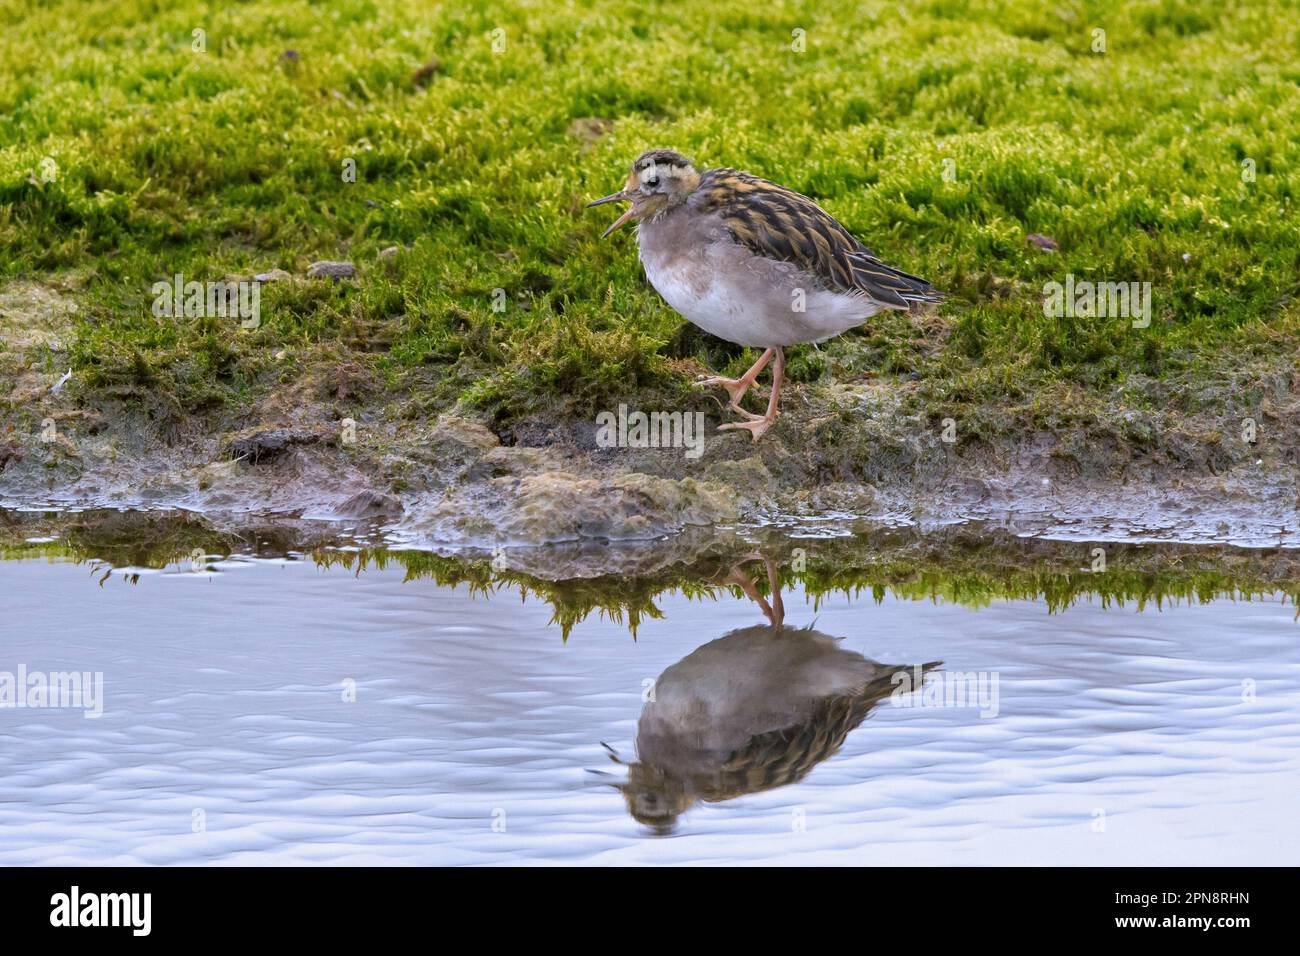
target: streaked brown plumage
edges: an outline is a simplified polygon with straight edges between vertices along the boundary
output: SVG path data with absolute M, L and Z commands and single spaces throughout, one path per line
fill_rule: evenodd
M 728 341 L 765 350 L 757 362 L 740 379 L 708 378 L 700 383 L 722 385 L 730 395 L 729 406 L 748 421 L 720 426 L 721 430 L 746 428 L 756 441 L 776 420 L 787 345 L 830 339 L 885 308 L 904 310 L 941 301 L 942 295 L 922 279 L 885 264 L 813 200 L 777 184 L 728 167 L 697 172 L 689 160 L 670 150 L 652 150 L 637 158 L 623 190 L 588 205 L 627 200 L 631 205 L 605 233 L 636 220 L 641 257 L 648 278 L 668 303 L 701 328 Z M 773 363 L 773 385 L 766 415 L 758 416 L 741 410 L 740 400 L 769 361 Z
M 619 786 L 632 817 L 660 832 L 670 832 L 681 815 L 698 801 L 718 802 L 795 783 L 840 749 L 848 735 L 864 721 L 875 706 L 899 690 L 898 672 L 916 673 L 916 668 L 881 664 L 843 647 L 839 640 L 811 629 L 785 627 L 779 575 L 772 560 L 765 559 L 771 597 L 769 604 L 751 578 L 736 566 L 721 583 L 738 586 L 761 608 L 769 624 L 736 630 L 702 646 L 663 672 L 655 682 L 655 697 L 643 707 L 637 730 L 637 760 L 628 765 L 628 781 Z M 934 661 L 918 668 L 925 674 L 938 665 Z
M 734 169 L 720 168 L 703 173 L 699 187 L 702 209 L 719 212 L 735 240 L 759 256 L 792 263 L 821 280 L 828 288 L 847 293 L 864 293 L 874 301 L 898 309 L 908 310 L 915 302 L 938 302 L 943 297 L 924 280 L 885 264 L 828 213 L 809 198 L 771 182 Z

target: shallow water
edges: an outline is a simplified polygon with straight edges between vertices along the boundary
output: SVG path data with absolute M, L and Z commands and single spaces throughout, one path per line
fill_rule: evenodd
M 626 623 L 591 614 L 564 638 L 548 603 L 507 588 L 488 595 L 407 577 L 405 567 L 326 568 L 309 559 L 235 556 L 195 571 L 185 564 L 114 572 L 60 558 L 0 561 L 0 670 L 103 672 L 103 716 L 88 719 L 79 708 L 0 710 L 0 862 L 9 864 L 288 863 L 753 862 L 907 864 L 1294 864 L 1300 857 L 1300 625 L 1282 597 L 1134 609 L 1084 599 L 1054 614 L 1043 599 L 997 600 L 979 609 L 942 601 L 827 593 L 815 610 L 800 585 L 786 587 L 781 632 L 736 587 L 693 601 L 676 589 L 658 595 L 633 638 Z M 813 731 L 768 735 L 728 769 L 683 776 L 674 768 L 704 759 L 680 751 L 712 734 L 724 749 L 771 725 L 773 709 L 799 713 Z M 818 703 L 841 699 L 847 673 L 873 673 L 881 689 L 835 728 Z M 984 700 L 949 706 L 934 697 L 961 674 L 983 674 Z M 899 667 L 931 663 L 928 698 L 894 684 Z M 633 818 L 623 791 L 636 774 L 634 809 L 672 827 L 651 828 Z M 658 708 L 637 733 L 644 695 Z

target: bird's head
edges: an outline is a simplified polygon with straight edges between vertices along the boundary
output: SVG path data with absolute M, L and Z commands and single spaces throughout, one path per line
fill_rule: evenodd
M 679 817 L 699 799 L 698 795 L 692 792 L 685 781 L 658 768 L 642 762 L 628 764 L 629 773 L 627 782 L 618 786 L 622 793 L 631 816 L 640 823 L 659 835 L 669 835 L 676 827 Z
M 685 201 L 699 185 L 700 176 L 689 159 L 671 150 L 658 149 L 645 152 L 634 161 L 624 189 L 590 203 L 588 207 L 621 201 L 630 202 L 630 207 L 603 233 L 602 239 L 627 222 L 648 220 Z

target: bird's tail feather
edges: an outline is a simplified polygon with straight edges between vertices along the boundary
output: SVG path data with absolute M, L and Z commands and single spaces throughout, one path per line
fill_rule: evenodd
M 926 280 L 886 264 L 865 249 L 852 256 L 851 263 L 855 284 L 874 300 L 884 305 L 901 310 L 909 310 L 913 305 L 942 302 L 945 294 L 935 288 Z

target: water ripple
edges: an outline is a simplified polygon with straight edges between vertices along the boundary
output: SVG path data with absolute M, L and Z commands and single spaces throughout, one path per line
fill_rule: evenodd
M 1294 863 L 1300 851 L 1293 801 L 1300 788 L 1300 635 L 1292 608 L 1273 601 L 1227 602 L 1144 611 L 1083 605 L 1050 616 L 1042 603 L 1003 601 L 982 609 L 896 599 L 827 602 L 815 615 L 798 595 L 786 594 L 786 624 L 817 630 L 774 635 L 748 601 L 661 599 L 664 619 L 644 621 L 634 642 L 620 623 L 589 619 L 564 643 L 546 605 L 404 581 L 401 570 L 321 571 L 308 563 L 244 560 L 237 575 L 152 575 L 133 587 L 97 587 L 70 564 L 23 561 L 0 563 L 0 669 L 103 671 L 104 713 L 90 720 L 77 710 L 0 709 L 0 862 L 11 864 L 332 863 L 1051 863 L 1099 864 Z M 892 669 L 939 661 L 925 685 L 942 687 L 960 674 L 997 676 L 996 715 L 982 716 L 980 706 L 926 706 L 921 689 L 908 707 L 889 693 Z M 705 761 L 711 748 L 745 756 L 678 793 L 680 767 Z M 762 737 L 777 713 L 800 713 L 798 729 Z M 674 826 L 648 830 L 628 810 Z

